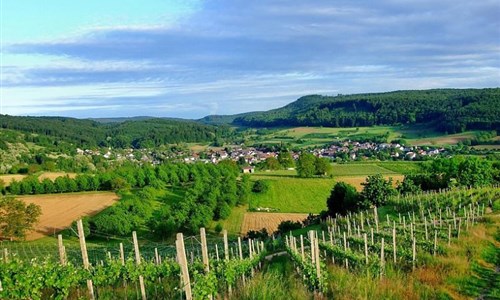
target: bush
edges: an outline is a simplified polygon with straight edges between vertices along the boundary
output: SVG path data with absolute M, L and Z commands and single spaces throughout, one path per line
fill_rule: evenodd
M 280 233 L 284 234 L 293 230 L 294 230 L 302 228 L 302 223 L 299 221 L 295 222 L 288 220 L 282 222 L 278 225 L 278 229 L 277 232 Z
M 264 180 L 257 180 L 254 184 L 252 188 L 252 191 L 255 193 L 263 193 L 267 192 L 270 186 L 269 182 Z
M 222 224 L 221 223 L 217 223 L 217 224 L 214 229 L 217 234 L 220 234 L 222 232 L 223 228 Z
M 269 236 L 269 234 L 266 228 L 262 228 L 260 231 L 256 231 L 252 230 L 248 231 L 245 237 L 245 239 L 257 239 L 264 240 L 268 238 Z

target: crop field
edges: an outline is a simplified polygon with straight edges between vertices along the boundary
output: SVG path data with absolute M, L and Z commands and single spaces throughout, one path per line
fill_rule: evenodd
M 57 172 L 44 172 L 38 176 L 39 180 L 42 180 L 47 178 L 53 181 L 57 178 L 60 177 L 65 176 L 69 176 L 70 178 L 74 178 L 78 175 L 75 173 Z
M 469 139 L 473 139 L 475 136 L 474 132 L 464 132 L 464 133 L 445 135 L 426 138 L 420 138 L 408 140 L 411 144 L 416 145 L 453 145 L 464 141 Z
M 67 175 L 71 178 L 75 178 L 77 174 L 76 173 L 56 172 L 42 172 L 38 177 L 40 181 L 47 178 L 53 181 L 58 177 L 65 176 Z M 10 174 L 8 175 L 0 175 L 0 180 L 4 180 L 5 186 L 11 185 L 10 184 L 13 180 L 20 181 L 26 177 L 27 177 L 27 175 L 21 174 Z
M 11 182 L 15 180 L 18 181 L 19 181 L 26 177 L 26 175 L 20 174 L 14 174 L 10 175 L 0 175 L 0 180 L 2 180 L 4 182 L 5 186 L 9 186 Z
M 27 240 L 35 240 L 53 234 L 70 226 L 72 222 L 83 216 L 94 215 L 106 208 L 112 205 L 118 200 L 118 196 L 114 193 L 108 192 L 92 192 L 88 193 L 54 194 L 45 195 L 27 196 L 17 197 L 27 203 L 33 203 L 41 206 L 42 212 L 39 222 L 35 226 L 35 230 L 27 234 Z
M 363 187 L 362 183 L 366 181 L 367 176 L 362 175 L 360 176 L 346 176 L 337 178 L 336 180 L 340 182 L 344 182 L 349 184 L 353 186 L 359 191 L 361 191 Z M 386 179 L 392 178 L 393 182 L 393 186 L 396 186 L 397 181 L 401 182 L 404 178 L 404 176 L 402 175 L 396 174 L 394 175 L 384 175 L 383 177 Z M 326 197 L 325 200 L 326 202 Z
M 292 213 L 276 213 L 254 212 L 248 212 L 244 214 L 243 222 L 241 228 L 241 234 L 244 235 L 251 230 L 258 231 L 265 228 L 269 234 L 273 233 L 278 229 L 278 225 L 282 222 L 287 220 L 294 221 L 302 221 L 307 218 L 308 214 Z
M 251 208 L 261 207 L 274 209 L 282 213 L 318 213 L 326 208 L 326 200 L 334 184 L 334 179 L 316 178 L 307 178 L 285 177 L 269 175 L 265 176 L 253 175 L 253 180 L 262 179 L 268 181 L 270 185 L 269 190 L 263 193 L 257 194 L 253 193 L 250 197 L 250 204 Z

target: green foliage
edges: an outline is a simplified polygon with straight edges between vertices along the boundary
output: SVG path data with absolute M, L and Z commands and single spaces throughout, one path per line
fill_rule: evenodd
M 257 193 L 264 193 L 268 191 L 270 186 L 270 184 L 268 181 L 264 180 L 256 180 L 253 185 L 252 190 L 252 192 Z
M 303 224 L 301 222 L 297 221 L 296 222 L 288 220 L 284 220 L 286 221 L 282 221 L 278 226 L 278 228 L 277 232 L 280 233 L 285 234 L 291 231 L 302 228 L 303 226 Z
M 128 120 L 123 122 L 108 123 L 104 124 L 89 120 L 67 118 L 63 117 L 24 117 L 0 115 L 0 128 L 18 130 L 27 133 L 26 141 L 37 143 L 41 145 L 53 146 L 54 143 L 76 145 L 80 147 L 110 146 L 114 148 L 149 148 L 156 147 L 166 144 L 173 144 L 183 142 L 207 142 L 231 136 L 234 132 L 228 127 L 223 125 L 219 126 L 206 125 L 191 121 L 172 120 L 164 119 Z
M 311 95 L 302 97 L 295 102 L 281 108 L 265 112 L 250 113 L 235 118 L 233 123 L 246 126 L 261 127 L 284 126 L 312 126 L 349 127 L 383 125 L 427 123 L 432 122 L 438 130 L 450 133 L 460 132 L 471 129 L 495 129 L 499 127 L 500 103 L 500 88 L 490 89 L 442 89 L 419 91 L 397 91 L 393 92 L 330 96 Z
M 26 236 L 26 232 L 32 229 L 37 222 L 41 214 L 41 207 L 32 203 L 27 205 L 21 200 L 10 197 L 1 196 L 0 199 L 0 236 L 6 238 L 23 238 Z
M 336 214 L 345 215 L 346 213 L 355 211 L 358 207 L 359 195 L 355 188 L 353 186 L 343 182 L 337 182 L 331 192 L 330 196 L 327 200 L 328 214 L 331 216 L 335 216 Z
M 280 165 L 284 168 L 290 168 L 294 167 L 295 163 L 294 159 L 292 157 L 290 152 L 286 151 L 281 151 L 278 155 L 278 160 Z
M 490 162 L 484 159 L 477 157 L 469 157 L 469 158 L 461 162 L 458 166 L 457 180 L 460 185 L 471 186 L 476 187 L 488 185 L 492 183 L 493 175 L 493 171 L 492 166 Z
M 267 157 L 264 164 L 264 168 L 268 170 L 276 170 L 281 169 L 282 166 L 280 164 L 278 160 L 274 157 Z
M 397 190 L 401 195 L 414 194 L 421 192 L 422 190 L 420 186 L 415 184 L 411 177 L 405 177 L 403 181 L 397 186 Z
M 314 155 L 310 153 L 306 152 L 302 152 L 299 157 L 297 161 L 297 173 L 299 177 L 307 178 L 312 177 L 317 173 L 316 170 L 316 164 L 315 166 L 316 159 Z
M 382 175 L 378 174 L 376 175 L 372 175 L 367 177 L 366 181 L 362 185 L 364 186 L 362 191 L 360 195 L 362 202 L 362 206 L 366 208 L 370 207 L 372 205 L 377 206 L 381 206 L 385 204 L 389 198 L 391 196 L 395 194 L 395 190 L 392 186 L 392 179 L 385 180 Z
M 326 175 L 332 172 L 332 167 L 328 158 L 325 158 L 315 157 L 315 163 L 314 161 L 315 170 L 315 174 L 318 175 Z

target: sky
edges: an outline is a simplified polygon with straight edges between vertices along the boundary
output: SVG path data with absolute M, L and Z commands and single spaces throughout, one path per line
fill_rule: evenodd
M 459 0 L 333 0 L 304 1 L 264 0 L 147 0 L 92 0 L 78 1 L 56 0 L 0 0 L 1 72 L 0 113 L 14 115 L 56 115 L 82 118 L 143 116 L 197 118 L 212 114 L 230 114 L 281 107 L 304 95 L 313 94 L 332 95 L 412 89 L 500 87 L 500 0 L 463 1 Z

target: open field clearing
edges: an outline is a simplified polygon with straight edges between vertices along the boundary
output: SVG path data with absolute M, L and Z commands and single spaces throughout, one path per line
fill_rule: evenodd
M 34 230 L 27 235 L 27 240 L 33 240 L 41 238 L 48 235 L 51 235 L 70 226 L 73 221 L 83 216 L 94 215 L 106 208 L 112 205 L 118 200 L 118 196 L 114 193 L 110 192 L 91 192 L 87 193 L 55 194 L 46 195 L 24 196 L 17 197 L 27 203 L 33 203 L 39 205 L 43 211 L 39 221 Z
M 472 146 L 472 148 L 477 149 L 495 150 L 500 150 L 500 145 L 475 145 L 477 146 Z
M 227 230 L 229 235 L 239 235 L 241 230 L 242 223 L 243 223 L 244 216 L 247 212 L 248 207 L 246 204 L 241 206 L 237 206 L 232 208 L 230 216 L 226 220 L 214 221 L 211 223 L 209 229 L 215 232 L 215 227 L 217 224 L 221 224 L 223 229 Z
M 407 141 L 413 145 L 453 145 L 463 141 L 475 138 L 475 134 L 472 132 L 463 132 L 465 133 L 446 135 L 427 138 L 411 139 Z
M 334 179 L 316 178 L 301 178 L 291 177 L 269 176 L 251 176 L 255 179 L 262 179 L 268 181 L 270 185 L 268 191 L 258 194 L 252 193 L 250 197 L 250 206 L 253 208 L 259 207 L 276 209 L 278 212 L 297 213 L 318 213 L 326 208 L 326 200 L 334 184 Z
M 65 176 L 69 176 L 70 178 L 74 178 L 78 175 L 75 173 L 57 172 L 45 172 L 41 174 L 38 177 L 40 181 L 47 178 L 53 181 L 57 178 L 60 177 Z
M 252 212 L 248 212 L 244 214 L 243 222 L 241 228 L 241 234 L 245 235 L 248 231 L 253 230 L 257 231 L 265 228 L 270 234 L 277 230 L 280 223 L 287 220 L 294 221 L 302 221 L 307 218 L 308 214 L 294 213 L 272 213 Z
M 18 181 L 19 181 L 26 177 L 28 175 L 18 174 L 14 174 L 10 175 L 0 175 L 0 180 L 2 180 L 5 184 L 5 186 L 9 186 L 11 182 L 15 180 Z
M 376 164 L 359 164 L 333 164 L 332 173 L 333 176 L 349 176 L 364 175 L 387 174 L 397 174 L 397 173 L 386 168 L 380 166 Z
M 47 178 L 53 181 L 58 177 L 64 176 L 68 175 L 70 178 L 74 178 L 78 175 L 76 173 L 56 172 L 42 172 L 37 178 L 41 181 Z M 10 184 L 13 180 L 20 181 L 29 175 L 21 174 L 10 174 L 8 175 L 0 175 L 0 180 L 4 180 L 5 186 L 11 185 Z
M 335 180 L 339 182 L 344 182 L 349 184 L 355 187 L 357 191 L 361 191 L 363 187 L 362 183 L 366 181 L 366 176 L 346 176 L 344 177 L 339 177 Z M 386 179 L 392 178 L 393 180 L 393 185 L 395 188 L 397 181 L 401 181 L 400 182 L 404 179 L 403 175 L 396 174 L 394 175 L 384 175 L 383 177 Z M 326 197 L 325 199 L 325 204 L 326 202 Z

